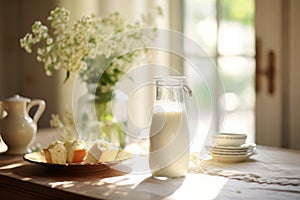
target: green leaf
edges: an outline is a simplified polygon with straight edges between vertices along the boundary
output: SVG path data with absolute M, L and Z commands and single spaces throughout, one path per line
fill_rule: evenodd
M 70 72 L 71 71 L 67 70 L 66 75 L 64 82 L 65 83 L 66 83 L 70 76 Z

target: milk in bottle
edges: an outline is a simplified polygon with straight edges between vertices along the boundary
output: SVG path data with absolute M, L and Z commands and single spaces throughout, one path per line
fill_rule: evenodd
M 152 119 L 150 130 L 149 164 L 153 177 L 164 177 L 173 178 L 185 176 L 188 169 L 189 153 L 189 130 L 187 120 L 184 97 L 183 87 L 185 86 L 184 77 L 173 76 L 163 77 L 156 78 L 156 100 L 153 108 Z

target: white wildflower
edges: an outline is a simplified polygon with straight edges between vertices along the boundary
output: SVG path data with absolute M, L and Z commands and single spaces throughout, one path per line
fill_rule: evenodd
M 51 11 L 49 17 L 47 18 L 51 25 L 51 32 L 48 31 L 48 27 L 43 25 L 41 21 L 35 21 L 31 28 L 32 33 L 27 33 L 24 37 L 20 39 L 20 46 L 25 49 L 27 53 L 32 53 L 32 45 L 39 44 L 39 48 L 37 48 L 37 60 L 43 63 L 47 75 L 51 76 L 55 70 L 63 70 L 69 72 L 78 72 L 80 69 L 80 75 L 83 80 L 88 82 L 98 80 L 99 72 L 103 73 L 102 65 L 107 65 L 115 57 L 126 52 L 135 47 L 141 47 L 146 46 L 145 41 L 150 41 L 141 37 L 141 31 L 133 31 L 149 25 L 150 22 L 154 21 L 156 15 L 160 15 L 159 10 L 152 11 L 142 17 L 143 21 L 138 21 L 131 23 L 127 22 L 119 13 L 112 13 L 106 18 L 101 18 L 94 15 L 84 16 L 77 20 L 72 24 L 70 24 L 70 10 L 59 7 Z M 123 70 L 129 64 L 134 62 L 135 58 L 140 57 L 137 52 L 133 54 L 123 55 L 123 59 L 116 64 L 110 64 L 115 66 L 120 70 L 111 70 L 104 76 L 110 76 L 110 79 L 116 81 L 121 75 Z M 140 50 L 139 55 L 144 53 Z
M 88 68 L 88 66 L 86 62 L 81 62 L 80 68 L 83 70 L 87 70 Z

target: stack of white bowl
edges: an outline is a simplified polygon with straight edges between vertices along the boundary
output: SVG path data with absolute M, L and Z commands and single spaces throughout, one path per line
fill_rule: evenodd
M 256 145 L 253 143 L 246 143 L 247 135 L 245 134 L 225 133 L 221 133 L 214 136 L 214 144 L 213 146 L 209 146 L 207 147 L 211 156 L 212 156 L 213 160 L 220 162 L 240 162 L 244 161 L 254 154 L 256 154 Z

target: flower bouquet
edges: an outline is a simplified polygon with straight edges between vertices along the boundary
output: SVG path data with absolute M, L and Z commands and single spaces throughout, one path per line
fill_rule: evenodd
M 157 8 L 151 11 L 147 14 L 141 16 L 141 20 L 133 22 L 126 21 L 118 12 L 110 14 L 107 18 L 96 17 L 96 15 L 84 16 L 70 25 L 70 11 L 62 7 L 58 7 L 51 11 L 48 19 L 51 26 L 48 27 L 39 21 L 34 22 L 31 33 L 27 33 L 20 41 L 21 47 L 25 49 L 27 53 L 32 53 L 36 49 L 37 60 L 43 63 L 46 73 L 49 77 L 56 71 L 64 71 L 66 74 L 65 81 L 67 81 L 71 73 L 78 73 L 80 80 L 86 83 L 88 87 L 93 87 L 90 91 L 94 97 L 92 101 L 95 105 L 97 118 L 98 122 L 104 124 L 101 133 L 96 133 L 97 137 L 111 139 L 112 129 L 116 128 L 119 135 L 119 146 L 124 147 L 124 133 L 113 123 L 111 111 L 109 104 L 112 98 L 114 87 L 126 70 L 132 66 L 132 64 L 138 62 L 138 59 L 147 54 L 147 49 L 142 47 L 146 47 L 148 43 L 152 41 L 155 36 L 155 31 L 151 34 L 145 36 L 140 30 L 144 28 L 153 26 L 156 16 L 162 15 L 161 9 Z M 86 116 L 82 114 L 81 122 L 88 122 L 90 119 Z M 68 129 L 68 124 L 65 124 L 66 130 Z M 59 128 L 62 129 L 62 123 Z M 104 127 L 106 125 L 111 128 Z

